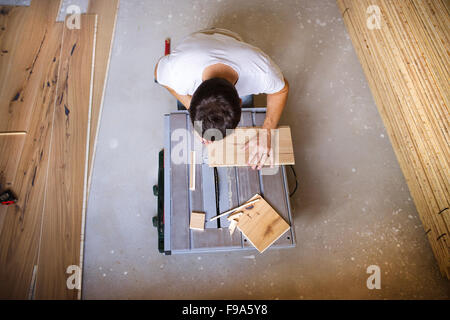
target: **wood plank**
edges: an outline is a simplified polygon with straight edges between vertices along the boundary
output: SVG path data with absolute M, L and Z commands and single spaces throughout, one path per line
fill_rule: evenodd
M 450 137 L 449 133 L 450 119 L 448 106 L 450 105 L 450 55 L 450 32 L 447 24 L 450 19 L 450 6 L 448 1 L 443 0 L 429 1 L 410 0 L 395 2 L 385 0 L 361 1 L 338 0 L 337 2 L 368 81 L 379 111 L 387 130 L 401 168 L 404 174 L 435 256 L 443 274 L 450 278 L 450 217 L 449 213 L 450 201 Z M 368 17 L 366 10 L 369 5 L 379 6 L 382 15 L 381 28 L 370 30 L 367 26 Z
M 253 204 L 248 207 L 244 208 L 243 213 L 238 219 L 237 227 L 258 251 L 262 253 L 279 238 L 290 229 L 290 226 L 261 196 L 257 195 L 256 197 L 252 197 L 250 200 L 257 198 L 261 198 L 261 200 Z
M 106 88 L 109 68 L 112 49 L 120 0 L 90 0 L 88 6 L 87 13 L 98 15 L 96 44 L 95 53 L 95 63 L 93 93 L 93 99 L 91 117 L 91 126 L 89 142 L 89 158 L 88 181 L 88 195 L 89 193 L 92 177 L 92 171 L 95 158 L 96 144 L 99 131 L 104 99 Z
M 33 270 L 37 260 L 42 218 L 42 213 L 49 154 L 50 137 L 52 128 L 56 86 L 59 65 L 63 27 L 62 23 L 54 26 L 48 33 L 42 49 L 43 56 L 47 58 L 42 69 L 41 89 L 37 95 L 33 105 L 31 119 L 27 137 L 24 144 L 22 154 L 19 162 L 13 190 L 19 198 L 17 205 L 13 207 L 8 207 L 7 213 L 5 217 L 3 230 L 0 236 L 0 291 L 0 299 L 26 299 L 31 285 Z
M 67 277 L 66 271 L 69 266 L 74 265 L 82 267 L 83 227 L 86 195 L 89 124 L 92 96 L 92 87 L 95 39 L 97 15 L 81 15 L 81 29 L 64 29 L 61 56 L 61 65 L 57 87 L 57 99 L 56 103 L 49 165 L 51 169 L 48 173 L 42 231 L 35 292 L 35 299 L 79 299 L 79 290 L 69 290 L 66 285 Z
M 14 187 L 14 182 L 16 175 L 17 170 L 25 140 L 26 135 L 19 134 L 21 135 L 0 135 L 0 190 L 9 189 Z
M 188 168 L 189 156 L 189 136 L 187 128 L 187 114 L 172 114 L 170 118 L 171 138 L 171 191 L 170 195 L 171 207 L 171 251 L 189 250 L 190 246 L 190 238 L 189 219 L 190 215 L 189 200 L 189 172 Z M 203 211 L 196 208 L 194 210 Z
M 214 167 L 227 166 L 248 166 L 250 151 L 244 149 L 245 143 L 252 139 L 256 138 L 256 136 L 260 137 L 267 134 L 266 129 L 251 127 L 245 128 L 236 128 L 233 133 L 227 136 L 223 139 L 215 142 L 208 145 L 208 153 L 209 165 Z M 295 164 L 291 133 L 290 127 L 282 126 L 277 129 L 271 130 L 271 157 L 273 165 L 290 165 Z M 266 161 L 269 163 L 270 159 Z
M 61 0 L 32 0 L 30 7 L 17 7 L 7 12 L 8 17 L 4 23 L 5 30 L 1 34 L 0 48 L 2 53 L 0 57 L 0 131 L 4 132 L 13 131 L 27 131 L 30 124 L 34 102 L 41 89 L 42 84 L 37 78 L 42 74 L 38 67 L 44 65 L 38 61 L 42 58 L 42 49 L 48 39 L 50 29 L 55 21 L 61 5 Z

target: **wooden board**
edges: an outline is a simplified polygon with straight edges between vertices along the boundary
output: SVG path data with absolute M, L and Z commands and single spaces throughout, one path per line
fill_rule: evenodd
M 5 216 L 3 229 L 0 235 L 0 292 L 0 299 L 25 299 L 29 297 L 29 291 L 32 286 L 32 275 L 37 259 L 41 227 L 43 203 L 48 164 L 50 139 L 52 127 L 56 87 L 63 29 L 63 24 L 56 24 L 48 33 L 42 48 L 43 56 L 47 57 L 43 67 L 41 84 L 50 84 L 42 86 L 34 101 L 28 133 L 25 140 L 18 167 L 13 189 L 19 199 L 17 206 L 9 207 Z
M 14 187 L 14 182 L 16 175 L 17 170 L 25 140 L 26 135 L 19 134 L 21 135 L 0 135 L 0 190 L 9 189 Z
M 248 200 L 250 201 L 261 197 L 261 200 L 253 204 L 248 207 L 244 208 L 243 213 L 238 219 L 237 227 L 258 251 L 262 253 L 279 238 L 290 229 L 289 225 L 263 198 L 258 195 Z
M 254 127 L 239 127 L 234 130 L 234 132 L 223 139 L 215 142 L 208 145 L 208 153 L 209 165 L 213 167 L 228 166 L 248 166 L 249 154 L 249 150 L 244 150 L 245 143 L 251 139 L 267 134 L 267 130 Z M 274 165 L 288 165 L 295 164 L 291 133 L 290 127 L 278 127 L 280 128 L 271 131 L 272 136 L 271 141 L 272 149 L 270 154 Z M 269 158 L 266 163 L 269 163 Z
M 38 67 L 46 66 L 40 60 L 45 59 L 42 49 L 48 40 L 49 31 L 55 21 L 61 5 L 61 0 L 32 0 L 30 7 L 16 7 L 10 10 L 2 11 L 8 16 L 2 18 L 3 29 L 0 38 L 0 86 L 0 132 L 17 131 L 28 131 L 31 119 L 33 104 L 42 88 L 42 82 L 37 78 L 42 74 Z
M 35 291 L 35 299 L 77 299 L 79 295 L 79 290 L 69 290 L 66 285 L 67 277 L 66 271 L 69 266 L 73 265 L 82 267 L 82 252 L 84 236 L 84 220 L 87 178 L 87 167 L 90 114 L 92 98 L 92 88 L 95 38 L 97 15 L 81 15 L 81 29 L 72 29 L 64 28 L 56 105 L 49 163 L 49 169 L 45 197 L 45 203 Z
M 367 78 L 377 106 L 387 130 L 396 155 L 407 182 L 439 266 L 442 273 L 450 279 L 450 163 L 450 137 L 449 133 L 450 77 L 450 30 L 448 26 L 450 19 L 450 2 L 445 0 L 406 0 L 402 1 L 372 0 L 351 1 L 347 0 L 337 0 L 338 4 L 353 43 Z M 377 6 L 381 12 L 379 29 L 375 28 L 369 29 L 367 23 L 369 17 L 367 10 L 369 6 Z
M 87 13 L 98 15 L 96 44 L 95 53 L 95 67 L 94 74 L 93 97 L 91 117 L 91 126 L 89 142 L 89 158 L 88 181 L 88 195 L 90 188 L 96 147 L 96 143 L 98 135 L 103 107 L 103 103 L 105 94 L 113 42 L 120 0 L 90 0 Z

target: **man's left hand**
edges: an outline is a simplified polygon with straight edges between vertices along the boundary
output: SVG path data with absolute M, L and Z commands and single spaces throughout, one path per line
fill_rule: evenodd
M 260 170 L 267 162 L 273 169 L 273 160 L 274 158 L 271 154 L 271 130 L 269 129 L 263 128 L 258 131 L 258 135 L 256 135 L 243 146 L 244 150 L 249 150 L 250 152 L 248 163 L 254 171 L 256 169 Z

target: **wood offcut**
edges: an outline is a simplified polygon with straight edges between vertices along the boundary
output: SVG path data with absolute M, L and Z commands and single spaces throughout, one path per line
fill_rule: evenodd
M 267 130 L 262 128 L 252 127 L 245 128 L 243 127 L 238 127 L 230 134 L 223 139 L 212 143 L 208 145 L 208 162 L 211 167 L 249 166 L 248 162 L 250 155 L 250 151 L 244 148 L 245 144 L 252 139 L 258 139 L 262 141 L 267 134 Z M 282 127 L 271 130 L 271 151 L 265 165 L 271 163 L 274 165 L 291 165 L 295 164 L 291 132 L 290 127 Z

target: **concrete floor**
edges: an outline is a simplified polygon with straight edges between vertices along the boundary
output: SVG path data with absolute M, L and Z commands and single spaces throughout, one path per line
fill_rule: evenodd
M 89 299 L 371 299 L 450 298 L 449 282 L 441 276 L 414 205 L 358 60 L 334 0 L 276 1 L 272 0 L 244 1 L 235 0 L 199 1 L 142 1 L 122 0 L 120 9 L 94 169 L 93 183 L 87 215 L 83 298 Z M 151 222 L 157 207 L 151 188 L 157 181 L 158 152 L 163 147 L 163 115 L 175 109 L 175 100 L 164 89 L 153 83 L 154 64 L 163 53 L 164 38 L 171 37 L 174 46 L 188 33 L 211 26 L 228 28 L 242 35 L 246 41 L 261 48 L 280 66 L 291 85 L 289 100 L 280 124 L 292 126 L 297 163 L 295 167 L 300 180 L 300 188 L 291 200 L 298 244 L 295 249 L 270 250 L 262 254 L 252 251 L 243 252 L 163 256 L 157 251 L 157 233 Z M 366 285 L 368 265 L 378 265 L 381 269 L 381 290 L 369 290 Z

